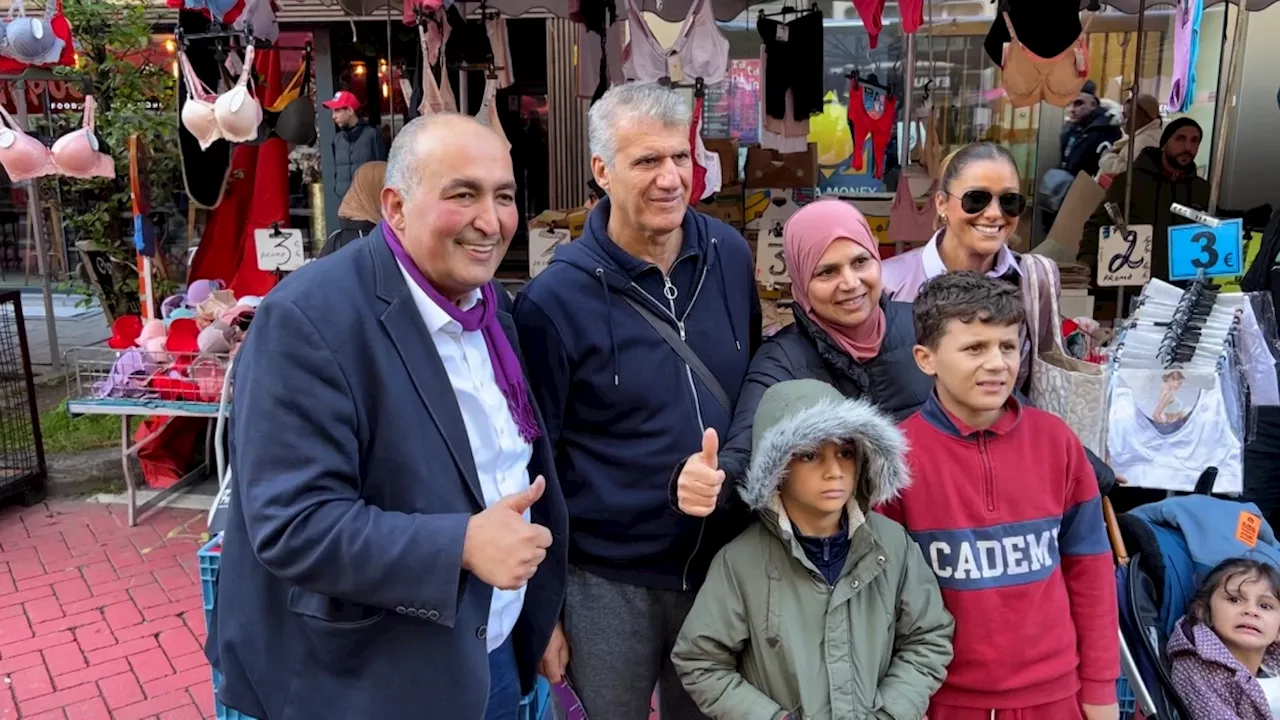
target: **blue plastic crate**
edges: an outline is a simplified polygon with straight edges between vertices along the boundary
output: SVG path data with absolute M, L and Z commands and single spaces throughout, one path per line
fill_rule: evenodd
M 210 626 L 215 603 L 221 555 L 221 535 L 215 537 L 203 546 L 198 552 L 203 604 L 206 624 L 206 629 Z M 227 708 L 217 701 L 216 692 L 223 679 L 216 670 L 212 670 L 212 682 L 215 693 L 215 708 L 217 720 L 255 720 L 250 717 L 232 709 Z
M 1121 720 L 1132 720 L 1136 714 L 1137 706 L 1136 696 L 1130 687 L 1126 678 L 1122 675 L 1117 682 L 1117 695 Z

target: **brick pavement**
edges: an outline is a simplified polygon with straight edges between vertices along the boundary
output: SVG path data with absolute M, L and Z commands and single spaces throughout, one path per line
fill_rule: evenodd
M 126 527 L 125 508 L 74 501 L 52 500 L 34 507 L 0 509 L 0 707 L 0 720 L 197 720 L 214 717 L 210 675 L 202 650 L 205 633 L 196 554 L 205 529 L 203 512 L 173 509 L 156 510 L 136 528 Z

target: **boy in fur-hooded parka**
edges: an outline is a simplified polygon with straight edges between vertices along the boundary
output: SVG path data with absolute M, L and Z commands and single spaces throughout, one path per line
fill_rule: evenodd
M 921 720 L 932 694 L 942 685 L 952 653 L 953 619 L 944 607 L 937 582 L 917 546 L 899 524 L 869 510 L 894 497 L 908 484 L 904 439 L 892 420 L 864 401 L 845 399 L 835 388 L 813 379 L 778 383 L 767 390 L 756 412 L 751 466 L 739 493 L 758 514 L 758 522 L 720 551 L 675 644 L 672 658 L 683 684 L 702 712 L 715 720 L 842 720 L 850 718 Z

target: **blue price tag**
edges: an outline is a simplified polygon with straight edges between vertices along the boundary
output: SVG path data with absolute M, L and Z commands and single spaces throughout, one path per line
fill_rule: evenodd
M 1169 278 L 1174 281 L 1195 279 L 1201 270 L 1209 277 L 1239 276 L 1243 274 L 1244 256 L 1242 219 L 1223 220 L 1218 228 L 1197 224 L 1180 225 L 1168 228 L 1169 258 Z

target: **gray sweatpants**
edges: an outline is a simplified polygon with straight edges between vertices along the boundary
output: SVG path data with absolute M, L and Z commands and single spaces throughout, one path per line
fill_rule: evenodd
M 564 627 L 570 651 L 569 678 L 590 720 L 649 720 L 651 695 L 657 684 L 660 720 L 706 720 L 679 682 L 670 657 L 676 638 L 695 597 L 695 593 L 651 589 L 607 580 L 577 568 L 570 567 L 564 613 Z

